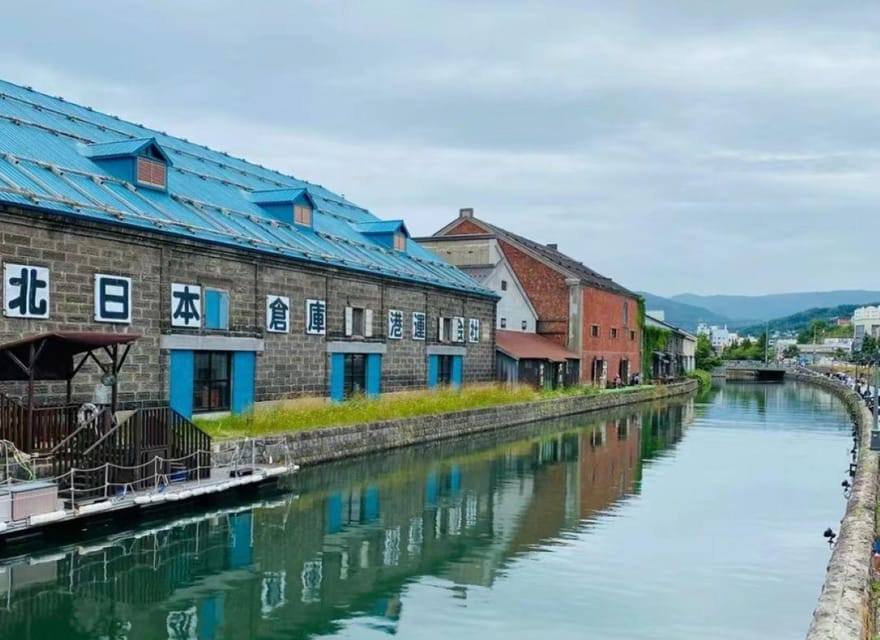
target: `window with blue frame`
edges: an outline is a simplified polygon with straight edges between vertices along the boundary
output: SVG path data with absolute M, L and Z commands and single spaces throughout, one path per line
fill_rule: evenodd
M 194 352 L 193 400 L 193 412 L 226 411 L 230 409 L 231 371 L 231 353 L 225 352 Z
M 440 355 L 438 358 L 438 384 L 444 385 L 448 385 L 452 383 L 453 356 L 449 355 Z
M 213 330 L 227 330 L 229 327 L 229 295 L 228 291 L 218 289 L 206 288 L 204 296 L 204 303 L 205 307 L 204 312 L 205 328 Z
M 344 396 L 346 399 L 365 392 L 366 390 L 366 366 L 367 356 L 364 354 L 346 354 L 344 360 Z

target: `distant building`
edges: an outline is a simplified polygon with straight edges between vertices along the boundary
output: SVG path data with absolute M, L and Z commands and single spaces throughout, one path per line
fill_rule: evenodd
M 838 326 L 851 326 L 852 323 L 851 318 L 843 317 L 839 317 L 835 319 L 837 327 Z
M 875 337 L 880 336 L 880 306 L 866 306 L 854 310 L 851 322 L 853 329 L 853 337 L 859 341 L 869 335 Z
M 626 381 L 640 371 L 642 338 L 638 318 L 640 296 L 559 251 L 555 244 L 541 244 L 513 233 L 475 217 L 473 209 L 460 209 L 459 216 L 429 238 L 420 238 L 419 242 L 453 264 L 466 266 L 474 264 L 475 256 L 480 264 L 492 260 L 492 247 L 497 247 L 519 282 L 537 317 L 535 333 L 579 356 L 580 360 L 578 379 L 601 387 L 618 377 Z M 508 323 L 506 330 L 517 330 Z
M 722 350 L 730 346 L 738 340 L 738 335 L 728 330 L 727 326 L 721 327 L 714 325 L 709 325 L 705 323 L 699 323 L 697 329 L 697 335 L 704 335 L 708 337 L 712 346 L 716 350 Z
M 854 338 L 823 338 L 822 345 L 833 348 L 835 351 L 839 349 L 848 353 L 852 351 L 854 342 Z
M 846 348 L 835 344 L 826 344 L 799 344 L 798 347 L 801 357 L 811 358 L 811 361 L 817 364 L 823 364 L 830 363 L 838 352 L 842 350 L 848 352 Z
M 652 375 L 654 379 L 670 377 L 677 377 L 695 370 L 695 358 L 697 337 L 673 325 L 666 322 L 650 313 L 646 313 L 645 325 L 659 328 L 669 332 L 669 337 L 664 351 L 651 354 L 652 368 Z
M 496 312 L 496 376 L 498 380 L 514 384 L 520 383 L 551 389 L 577 383 L 580 366 L 580 356 L 551 340 L 536 333 L 538 316 L 523 287 L 505 256 L 496 237 L 492 235 L 471 235 L 463 237 L 422 239 L 421 243 L 456 266 L 499 297 Z

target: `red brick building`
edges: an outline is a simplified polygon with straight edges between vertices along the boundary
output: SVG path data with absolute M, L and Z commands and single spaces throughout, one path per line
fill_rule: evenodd
M 575 260 L 559 252 L 555 244 L 544 245 L 512 233 L 475 217 L 472 209 L 462 209 L 458 218 L 433 235 L 448 240 L 460 236 L 463 240 L 476 235 L 495 238 L 538 316 L 536 332 L 581 356 L 580 381 L 602 386 L 612 382 L 619 376 L 626 381 L 640 371 L 642 338 L 638 318 L 639 296 Z

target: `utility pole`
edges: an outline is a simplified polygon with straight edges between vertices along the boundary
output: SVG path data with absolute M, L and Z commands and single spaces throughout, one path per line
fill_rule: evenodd
M 768 363 L 768 356 L 769 334 L 769 321 L 765 321 L 765 348 L 764 361 L 765 367 Z

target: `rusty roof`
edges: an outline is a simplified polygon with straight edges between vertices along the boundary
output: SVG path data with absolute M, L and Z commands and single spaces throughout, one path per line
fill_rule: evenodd
M 538 334 L 501 330 L 497 330 L 496 335 L 496 341 L 497 349 L 506 355 L 517 360 L 530 359 L 550 360 L 556 362 L 564 362 L 570 359 L 580 360 L 579 355 L 568 350 L 554 342 Z

